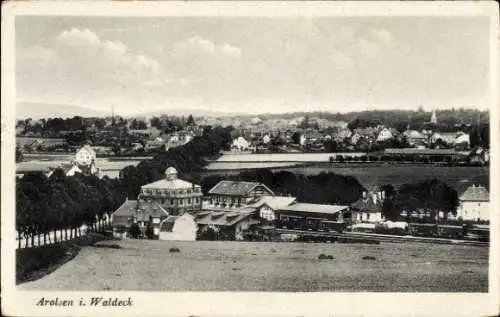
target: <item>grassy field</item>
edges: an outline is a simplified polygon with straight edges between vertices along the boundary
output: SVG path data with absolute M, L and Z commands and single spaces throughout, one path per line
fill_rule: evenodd
M 468 184 L 476 183 L 477 184 L 489 184 L 489 167 L 465 167 L 455 166 L 451 167 L 432 165 L 421 165 L 385 164 L 387 165 L 351 167 L 300 167 L 285 169 L 296 173 L 310 175 L 318 174 L 322 172 L 333 172 L 338 174 L 349 175 L 357 178 L 363 186 L 370 188 L 381 185 L 390 184 L 397 187 L 405 183 L 417 182 L 434 178 L 443 181 L 459 190 L 466 188 Z
M 391 184 L 397 188 L 402 184 L 422 181 L 426 179 L 436 178 L 447 183 L 461 192 L 471 184 L 481 184 L 485 185 L 489 184 L 489 167 L 469 166 L 465 167 L 461 166 L 454 166 L 450 167 L 426 164 L 427 165 L 403 164 L 381 164 L 377 163 L 352 165 L 352 163 L 330 165 L 321 163 L 316 165 L 274 168 L 266 163 L 259 163 L 275 171 L 289 171 L 297 174 L 314 175 L 324 172 L 331 172 L 339 174 L 352 176 L 358 179 L 361 184 L 367 188 L 371 188 L 386 184 Z M 234 163 L 217 163 L 217 165 L 212 165 L 212 168 L 222 169 L 224 164 L 229 164 L 228 170 L 206 170 L 202 172 L 202 176 L 216 175 L 230 175 L 237 174 L 241 171 L 232 168 Z
M 176 291 L 369 291 L 392 292 L 488 292 L 488 248 L 451 245 L 408 244 L 384 243 L 380 245 L 319 244 L 293 243 L 211 242 L 207 241 L 187 242 L 133 240 L 99 242 L 96 246 L 84 247 L 75 258 L 52 273 L 36 281 L 18 285 L 21 290 L 111 290 Z M 334 259 L 318 260 L 320 253 L 332 255 Z M 170 247 L 179 247 L 180 253 L 169 253 Z M 115 244 L 114 248 L 106 247 Z M 372 259 L 362 259 L 367 256 Z

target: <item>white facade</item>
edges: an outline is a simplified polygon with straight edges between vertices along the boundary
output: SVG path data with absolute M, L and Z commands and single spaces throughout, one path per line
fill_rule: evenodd
M 302 133 L 300 136 L 300 145 L 303 146 L 306 144 L 307 139 Z
M 457 217 L 463 220 L 478 221 L 489 221 L 489 205 L 490 205 L 488 201 L 461 201 L 460 205 L 457 211 Z
M 271 139 L 269 135 L 265 135 L 262 140 L 263 143 L 266 144 L 270 143 Z
M 196 241 L 197 225 L 193 217 L 186 213 L 181 216 L 176 218 L 174 222 L 172 227 L 167 230 L 163 230 L 163 226 L 164 222 L 169 221 L 167 217 L 160 225 L 159 240 L 180 241 Z
M 83 146 L 80 150 L 79 149 L 75 156 L 75 162 L 80 165 L 89 166 L 96 158 L 96 154 L 94 150 L 90 146 L 86 145 L 87 146 Z
M 482 186 L 478 185 L 472 185 L 463 193 L 459 199 L 460 203 L 459 207 L 457 209 L 457 218 L 461 218 L 462 220 L 479 221 L 489 221 L 490 217 L 489 216 L 489 194 L 486 188 Z
M 382 221 L 383 219 L 381 212 L 374 212 L 358 211 L 360 212 L 356 212 L 356 219 L 354 219 L 358 222 L 362 222 L 377 223 Z
M 276 217 L 275 216 L 274 210 L 272 209 L 268 206 L 264 204 L 260 209 L 259 213 L 260 217 L 266 220 L 270 221 L 274 221 Z
M 81 169 L 76 165 L 73 165 L 70 170 L 66 172 L 66 176 L 74 176 L 76 172 L 77 173 L 83 173 Z
M 246 151 L 248 150 L 250 145 L 248 141 L 246 141 L 243 137 L 239 137 L 235 139 L 234 139 L 231 147 L 233 150 L 242 151 Z
M 385 128 L 384 127 L 379 133 L 376 140 L 379 142 L 381 142 L 392 139 L 393 137 L 392 133 L 389 129 Z

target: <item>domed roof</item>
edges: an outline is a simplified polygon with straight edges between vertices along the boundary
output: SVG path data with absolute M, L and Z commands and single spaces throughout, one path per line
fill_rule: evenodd
M 172 180 L 177 178 L 177 170 L 173 167 L 168 167 L 165 172 L 166 177 L 168 180 Z

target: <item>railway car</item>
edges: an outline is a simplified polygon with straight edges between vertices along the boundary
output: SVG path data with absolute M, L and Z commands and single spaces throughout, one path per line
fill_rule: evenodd
M 472 226 L 465 229 L 465 239 L 468 240 L 478 241 L 489 242 L 489 240 L 490 232 L 489 227 L 479 226 Z
M 325 232 L 336 232 L 341 233 L 345 230 L 346 226 L 346 223 L 342 222 L 324 220 L 319 223 L 318 231 Z

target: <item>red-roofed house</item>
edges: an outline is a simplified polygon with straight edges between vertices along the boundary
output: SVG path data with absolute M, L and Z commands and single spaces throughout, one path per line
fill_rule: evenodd
M 457 211 L 457 217 L 462 220 L 483 221 L 489 221 L 489 194 L 486 188 L 480 185 L 473 185 L 468 188 L 465 191 L 459 198 L 460 204 Z

